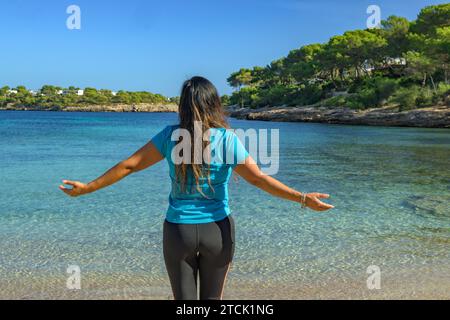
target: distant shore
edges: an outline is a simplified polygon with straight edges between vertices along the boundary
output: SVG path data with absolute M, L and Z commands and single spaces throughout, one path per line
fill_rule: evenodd
M 250 120 L 287 122 L 306 122 L 335 124 L 358 125 L 387 126 L 417 127 L 432 128 L 450 128 L 450 107 L 446 106 L 437 106 L 426 108 L 415 109 L 406 111 L 400 111 L 395 107 L 391 107 L 375 108 L 363 110 L 355 110 L 348 108 L 333 108 L 312 106 L 292 107 L 267 107 L 255 109 L 253 108 L 241 108 L 237 106 L 230 106 L 225 108 L 230 117 L 239 119 Z M 144 104 L 85 105 L 87 106 L 65 106 L 39 107 L 35 106 L 29 107 L 25 106 L 9 105 L 0 107 L 0 111 L 4 110 L 27 111 L 51 111 L 74 112 L 178 112 L 178 106 L 175 104 Z
M 156 104 L 142 103 L 140 104 L 123 104 L 101 105 L 94 105 L 72 106 L 52 106 L 48 107 L 34 106 L 28 106 L 14 105 L 10 104 L 6 106 L 2 107 L 0 105 L 0 110 L 32 111 L 52 111 L 75 112 L 177 112 L 179 107 L 175 104 Z
M 302 107 L 268 107 L 256 109 L 232 106 L 227 109 L 231 117 L 239 119 L 267 121 L 292 122 L 307 122 L 356 125 L 391 126 L 416 127 L 439 128 L 450 128 L 450 107 L 446 106 L 439 106 L 403 111 L 399 111 L 397 107 L 387 107 L 362 110 L 354 110 L 347 108 L 334 108 L 310 106 Z

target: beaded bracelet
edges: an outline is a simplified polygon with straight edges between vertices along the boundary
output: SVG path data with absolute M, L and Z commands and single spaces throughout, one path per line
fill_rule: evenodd
M 302 193 L 301 196 L 301 202 L 300 200 L 301 204 L 301 208 L 306 208 L 306 198 L 307 194 L 306 193 Z

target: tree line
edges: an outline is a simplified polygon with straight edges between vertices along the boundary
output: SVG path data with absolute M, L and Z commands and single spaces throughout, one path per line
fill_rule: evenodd
M 449 104 L 450 86 L 449 82 L 450 70 L 449 56 L 450 52 L 450 3 L 422 8 L 415 21 L 408 21 L 405 17 L 391 16 L 381 22 L 381 27 L 372 29 L 347 31 L 342 35 L 331 37 L 327 43 L 312 44 L 290 51 L 288 55 L 272 62 L 264 67 L 243 68 L 231 74 L 227 80 L 230 85 L 236 89 L 231 96 L 223 96 L 224 103 L 248 107 L 310 105 L 335 107 L 344 106 L 356 109 L 360 109 L 390 105 L 398 105 L 401 110 L 440 104 Z
M 162 95 L 144 91 L 133 92 L 122 90 L 114 93 L 110 90 L 103 89 L 99 90 L 92 88 L 85 88 L 81 93 L 79 88 L 75 87 L 64 88 L 50 85 L 45 85 L 35 92 L 29 90 L 24 86 L 19 86 L 15 88 L 11 88 L 7 86 L 0 88 L 0 106 L 4 106 L 10 104 L 17 106 L 22 106 L 31 107 L 35 106 L 44 107 L 54 107 L 95 105 L 130 104 L 148 103 L 152 104 L 161 103 L 176 103 L 178 98 L 168 98 Z

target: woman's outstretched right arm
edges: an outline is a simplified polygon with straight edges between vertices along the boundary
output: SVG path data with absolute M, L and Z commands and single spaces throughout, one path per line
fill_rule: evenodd
M 288 200 L 300 203 L 302 202 L 302 193 L 287 186 L 274 178 L 263 173 L 251 156 L 248 156 L 243 164 L 239 164 L 235 167 L 234 171 L 251 184 L 267 192 L 272 195 Z M 310 208 L 317 211 L 324 211 L 335 207 L 319 200 L 321 198 L 328 198 L 329 194 L 315 193 L 307 193 L 305 199 L 305 205 Z
M 155 164 L 163 159 L 163 157 L 154 144 L 150 141 L 128 158 L 120 162 L 106 172 L 101 176 L 87 184 L 77 181 L 63 180 L 63 183 L 72 186 L 72 188 L 66 188 L 63 184 L 58 187 L 68 195 L 74 197 L 94 192 L 117 182 L 132 173 L 140 171 L 149 167 Z

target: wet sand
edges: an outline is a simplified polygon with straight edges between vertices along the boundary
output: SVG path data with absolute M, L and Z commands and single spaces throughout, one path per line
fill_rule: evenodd
M 450 275 L 448 265 L 438 267 L 424 267 L 420 269 L 409 270 L 405 269 L 394 273 L 382 274 L 381 288 L 369 290 L 367 286 L 367 276 L 363 274 L 358 278 L 341 276 L 337 274 L 324 274 L 320 280 L 284 283 L 278 282 L 266 282 L 259 278 L 245 280 L 236 278 L 231 275 L 228 280 L 224 294 L 224 300 L 235 299 L 244 300 L 263 299 L 292 299 L 296 300 L 315 299 L 337 299 L 341 300 L 354 299 L 450 299 Z M 172 296 L 167 278 L 152 279 L 145 275 L 112 274 L 108 275 L 103 275 L 98 272 L 82 276 L 81 290 L 69 290 L 66 286 L 67 278 L 50 276 L 33 276 L 0 278 L 0 299 L 73 299 L 77 300 L 94 299 L 108 299 L 171 300 Z

